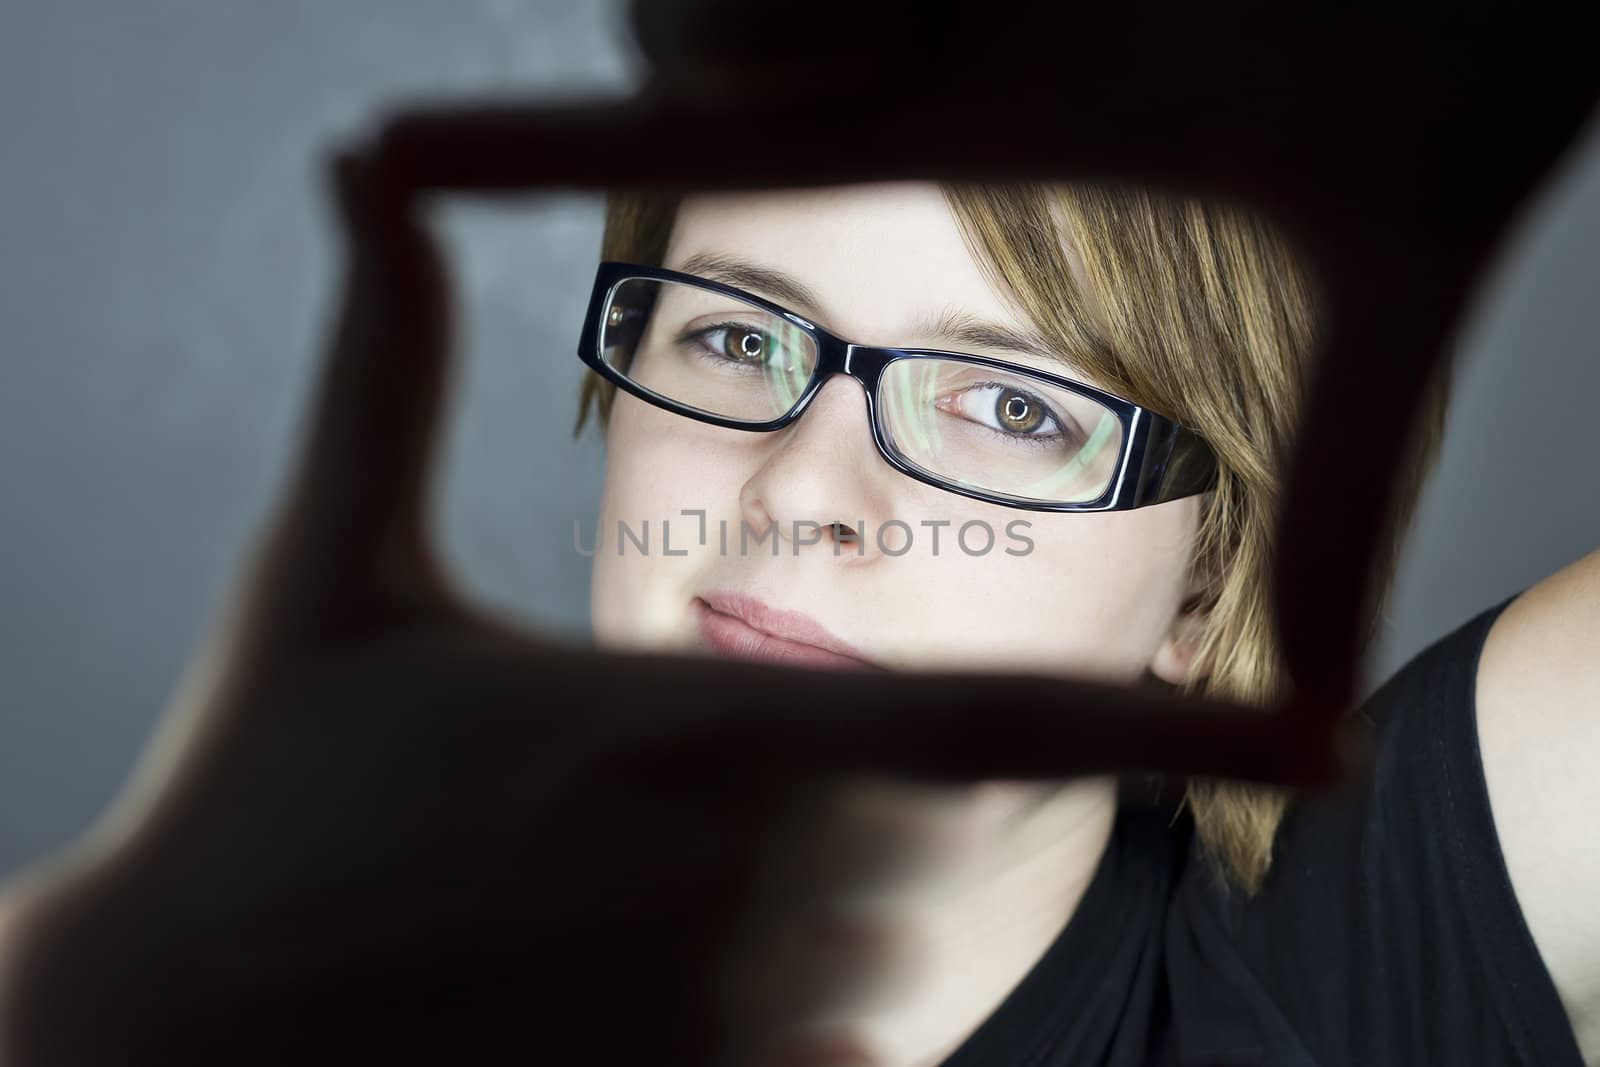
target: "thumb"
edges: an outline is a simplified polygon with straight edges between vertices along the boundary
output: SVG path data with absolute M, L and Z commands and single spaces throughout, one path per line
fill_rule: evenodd
M 1046 779 L 1129 771 L 1239 779 L 1302 787 L 1332 785 L 1359 771 L 1365 755 L 1339 704 L 1302 697 L 1275 709 L 1086 679 L 997 674 L 813 672 L 728 661 L 712 665 L 634 660 L 628 672 L 596 672 L 595 676 L 629 678 L 638 693 L 655 694 L 650 708 L 632 705 L 641 733 L 655 732 L 651 752 L 671 751 L 683 769 L 715 776 L 733 767 L 780 774 L 867 774 L 946 783 L 999 779 Z M 589 693 L 603 702 L 606 681 Z

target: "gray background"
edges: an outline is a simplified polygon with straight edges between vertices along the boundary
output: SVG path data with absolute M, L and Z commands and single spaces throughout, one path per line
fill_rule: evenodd
M 337 5 L 299 0 L 147 0 L 132 6 L 85 0 L 10 0 L 0 26 L 0 249 L 0 319 L 5 329 L 0 405 L 0 878 L 84 830 L 122 784 L 282 474 L 328 308 L 335 260 L 316 160 L 332 139 L 357 131 L 374 102 L 404 94 L 523 88 L 545 94 L 626 91 L 639 75 L 614 4 L 565 0 L 347 0 Z M 1373 674 L 1380 677 L 1455 623 L 1600 544 L 1600 441 L 1596 249 L 1600 247 L 1600 138 L 1591 134 L 1519 232 L 1466 327 L 1447 451 L 1411 539 Z M 506 219 L 483 208 L 450 208 L 443 222 L 461 273 L 469 353 L 451 436 L 442 524 L 447 552 L 472 591 L 529 620 L 574 637 L 586 631 L 587 570 L 570 545 L 575 518 L 591 531 L 602 459 L 597 438 L 569 436 L 578 375 L 572 342 L 600 236 L 597 200 L 571 196 Z

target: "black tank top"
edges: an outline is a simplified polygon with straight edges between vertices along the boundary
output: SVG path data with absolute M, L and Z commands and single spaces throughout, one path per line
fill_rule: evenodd
M 1365 778 L 1338 791 L 1302 794 L 1291 806 L 1277 835 L 1272 869 L 1255 898 L 1225 887 L 1191 847 L 1192 823 L 1158 807 L 1125 802 L 1092 883 L 1062 933 L 998 1008 L 945 1062 L 945 1067 L 1110 1067 L 1250 1065 L 1269 1067 L 1520 1065 L 1527 1067 L 1584 1067 L 1570 1023 L 1517 905 L 1495 832 L 1478 744 L 1474 696 L 1478 654 L 1503 604 L 1490 608 L 1417 656 L 1363 706 L 1375 726 L 1374 762 Z

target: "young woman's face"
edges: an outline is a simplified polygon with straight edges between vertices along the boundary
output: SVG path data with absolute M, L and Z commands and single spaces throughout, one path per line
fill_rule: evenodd
M 591 591 L 596 642 L 614 648 L 693 651 L 822 667 L 868 664 L 891 669 L 989 669 L 1091 675 L 1133 681 L 1148 667 L 1171 682 L 1183 679 L 1192 624 L 1183 614 L 1199 498 L 1110 514 L 1056 514 L 1018 510 L 972 500 L 920 483 L 891 468 L 874 449 L 864 394 L 856 381 L 840 375 L 825 383 L 801 418 L 780 432 L 760 433 L 721 428 L 677 416 L 618 392 L 609 420 L 606 475 Z M 1037 365 L 1036 359 L 929 334 L 927 324 L 962 316 L 1026 334 L 1031 327 L 985 279 L 937 185 L 898 184 L 691 198 L 680 210 L 664 266 L 709 276 L 706 257 L 786 276 L 815 296 L 815 306 L 797 306 L 793 295 L 725 276 L 857 344 L 967 351 Z M 648 549 L 619 532 L 619 521 L 638 539 L 648 522 Z M 1063 363 L 1057 372 L 1083 377 Z

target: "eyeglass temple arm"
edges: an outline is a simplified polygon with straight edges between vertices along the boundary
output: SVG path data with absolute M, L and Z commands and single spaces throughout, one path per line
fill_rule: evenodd
M 1214 486 L 1217 472 L 1217 463 L 1211 448 L 1195 433 L 1182 426 L 1158 419 L 1152 427 L 1141 456 L 1140 471 L 1136 482 L 1134 505 L 1156 504 L 1204 492 Z

